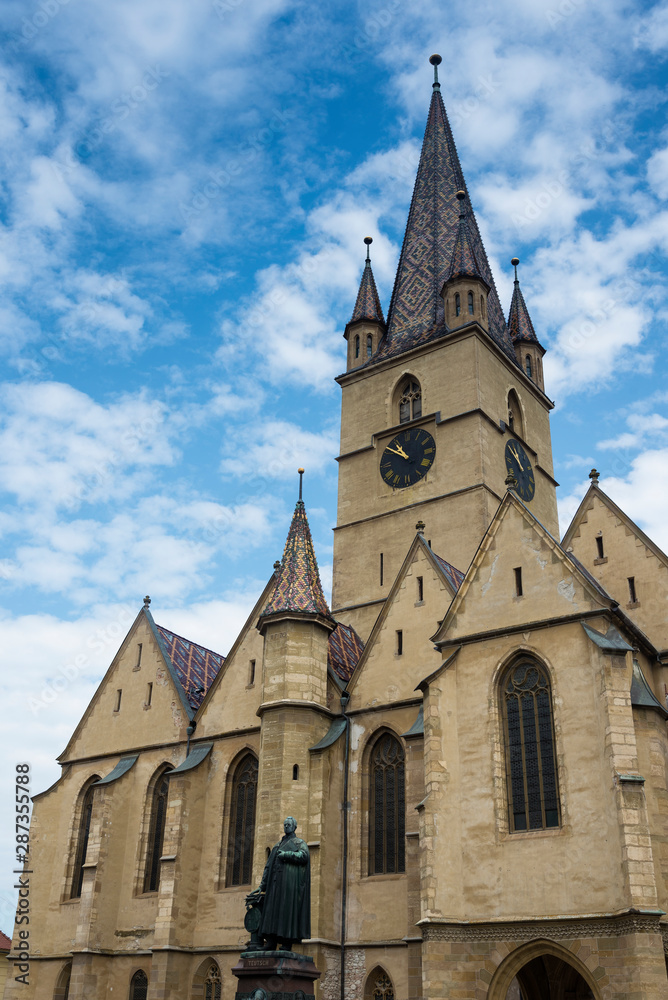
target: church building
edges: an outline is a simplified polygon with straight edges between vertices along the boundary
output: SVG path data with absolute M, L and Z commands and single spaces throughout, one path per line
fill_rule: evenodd
M 337 513 L 331 607 L 323 594 L 301 486 L 283 555 L 231 649 L 223 655 L 173 633 L 147 598 L 60 759 L 62 776 L 34 799 L 30 851 L 32 901 L 30 986 L 8 976 L 4 1000 L 233 1000 L 238 983 L 231 971 L 250 936 L 244 928 L 245 896 L 259 884 L 266 859 L 291 814 L 311 855 L 311 938 L 294 948 L 313 957 L 320 972 L 316 1000 L 657 1000 L 668 997 L 668 556 L 603 492 L 597 473 L 562 541 L 559 535 L 543 352 L 516 274 L 512 302 L 501 304 L 478 228 L 436 76 L 440 57 L 432 56 L 434 80 L 424 140 L 392 297 L 384 312 L 374 280 L 369 249 L 345 339 Z M 289 1000 L 278 985 L 269 1000 Z

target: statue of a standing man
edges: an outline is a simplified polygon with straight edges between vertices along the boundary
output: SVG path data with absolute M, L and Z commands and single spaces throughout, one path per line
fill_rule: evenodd
M 274 950 L 280 940 L 283 950 L 291 950 L 292 944 L 310 938 L 310 859 L 307 844 L 296 836 L 297 821 L 292 817 L 287 817 L 284 822 L 284 835 L 280 842 L 273 848 L 265 866 L 260 886 L 246 898 L 249 903 L 262 899 L 262 916 L 258 933 L 265 950 Z

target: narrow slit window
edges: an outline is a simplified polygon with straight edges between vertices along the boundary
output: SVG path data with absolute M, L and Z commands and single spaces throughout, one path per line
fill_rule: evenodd
M 134 670 L 139 670 L 141 666 L 142 652 L 142 643 L 139 643 L 138 646 L 137 656 L 137 660 L 135 665 Z
M 120 711 L 122 695 L 122 689 L 118 689 L 116 692 L 116 696 L 114 708 L 114 712 L 118 712 Z
M 299 778 L 299 767 L 298 763 L 293 765 L 292 774 L 292 780 L 296 782 Z
M 370 358 L 373 352 L 373 340 L 372 335 L 368 334 L 367 337 L 367 357 Z
M 637 594 L 635 581 L 635 577 L 629 577 L 628 580 L 629 591 L 629 595 L 630 603 L 637 603 Z
M 360 339 L 359 335 L 356 335 L 355 340 L 355 358 L 358 358 L 360 353 Z
M 152 699 L 153 683 L 149 682 L 147 685 L 146 699 L 146 707 L 150 707 L 152 703 Z
M 484 297 L 482 294 L 480 297 L 480 309 L 481 315 L 484 319 L 485 315 L 485 306 Z
M 419 576 L 417 579 L 417 586 L 418 602 L 422 602 L 424 598 L 423 576 Z
M 382 552 L 380 553 L 379 572 L 380 586 L 383 586 L 384 576 L 384 557 Z
M 79 898 L 82 893 L 83 878 L 92 816 L 94 785 L 91 783 L 85 793 L 82 806 L 74 863 L 74 868 L 71 892 L 71 898 Z M 96 776 L 92 781 L 100 780 Z
M 461 303 L 460 294 L 456 292 L 455 299 L 455 313 L 458 317 L 461 313 Z
M 148 846 L 144 876 L 143 892 L 157 891 L 160 879 L 160 860 L 163 850 L 169 783 L 166 772 L 158 777 L 153 791 L 149 829 Z
M 249 666 L 249 686 L 254 685 L 255 680 L 256 660 L 251 658 Z
M 396 630 L 396 652 L 398 656 L 403 654 L 403 630 Z
M 468 311 L 470 315 L 474 315 L 474 299 L 473 292 L 469 290 L 468 295 Z
M 532 366 L 531 357 L 527 354 L 525 361 L 525 367 L 526 373 L 529 378 L 532 378 Z
M 602 536 L 597 536 L 596 539 L 597 551 L 597 555 L 599 559 L 604 558 L 604 549 L 603 540 Z
M 522 570 L 521 566 L 514 569 L 515 592 L 515 596 L 519 597 L 523 596 Z

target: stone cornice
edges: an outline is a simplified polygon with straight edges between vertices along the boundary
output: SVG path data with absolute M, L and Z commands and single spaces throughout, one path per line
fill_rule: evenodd
M 654 910 L 645 912 L 628 911 L 615 915 L 587 916 L 567 918 L 524 920 L 506 922 L 464 923 L 428 919 L 418 922 L 425 941 L 489 942 L 504 941 L 526 941 L 539 938 L 554 940 L 580 939 L 584 937 L 603 938 L 639 933 L 663 935 L 664 950 L 668 949 L 668 926 L 660 922 L 663 911 Z

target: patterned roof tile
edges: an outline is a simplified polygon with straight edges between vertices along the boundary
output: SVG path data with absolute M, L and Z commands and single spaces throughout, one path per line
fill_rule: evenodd
M 361 280 L 357 298 L 351 319 L 351 323 L 361 320 L 368 320 L 384 324 L 384 317 L 370 261 L 367 257 Z
M 514 283 L 514 288 L 508 320 L 508 326 L 513 343 L 524 342 L 531 342 L 539 344 L 520 286 L 518 278 Z
M 417 175 L 387 321 L 387 334 L 370 364 L 447 334 L 444 318 L 444 307 L 440 294 L 453 254 L 459 227 L 459 209 L 457 191 L 467 189 L 440 91 L 437 87 L 433 92 Z M 509 358 L 518 364 L 474 214 L 469 210 L 467 217 L 468 234 L 482 278 L 489 285 L 488 305 L 489 333 Z
M 441 557 L 432 551 L 432 554 L 446 576 L 456 594 L 464 579 L 465 574 Z
M 446 281 L 462 278 L 473 278 L 483 280 L 481 267 L 478 262 L 469 232 L 466 216 L 462 214 L 460 218 L 459 225 L 450 263 L 445 276 Z
M 349 681 L 361 656 L 364 649 L 364 643 L 352 626 L 339 623 L 329 636 L 328 651 L 328 665 L 345 684 Z
M 274 591 L 261 617 L 284 611 L 294 611 L 313 614 L 319 614 L 331 619 L 330 611 L 323 593 L 310 530 L 303 501 L 298 500 L 288 535 Z
M 194 643 L 156 624 L 157 629 L 190 705 L 195 710 L 199 707 L 210 686 L 224 662 L 225 657 L 202 646 Z

